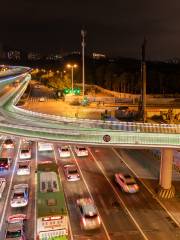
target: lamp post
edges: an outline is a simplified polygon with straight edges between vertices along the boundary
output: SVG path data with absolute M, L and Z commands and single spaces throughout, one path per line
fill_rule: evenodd
M 74 82 L 73 78 L 74 72 L 74 68 L 77 68 L 77 64 L 72 64 L 74 65 L 68 64 L 67 63 L 67 68 L 71 69 L 71 73 L 72 85 L 72 92 L 73 94 L 74 86 Z
M 83 65 L 85 65 L 84 61 L 85 63 L 84 56 L 85 42 L 86 31 L 82 29 L 81 31 L 82 41 L 82 79 L 83 93 L 83 98 L 84 100 L 85 85 L 85 66 Z

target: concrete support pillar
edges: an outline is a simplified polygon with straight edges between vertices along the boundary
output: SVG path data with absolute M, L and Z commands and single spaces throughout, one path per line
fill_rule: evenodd
M 172 172 L 173 154 L 173 150 L 171 149 L 162 149 L 161 152 L 161 160 L 160 175 L 160 179 L 159 184 L 160 186 L 158 190 L 158 196 L 162 198 L 171 198 L 173 197 L 175 193 L 175 189 L 173 185 L 171 184 L 172 180 Z

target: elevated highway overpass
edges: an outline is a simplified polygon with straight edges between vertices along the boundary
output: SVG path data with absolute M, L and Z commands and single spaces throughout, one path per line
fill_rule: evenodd
M 160 186 L 159 195 L 162 196 L 166 195 L 171 198 L 174 194 L 174 189 L 171 184 L 172 166 L 172 148 L 176 149 L 180 148 L 180 126 L 172 124 L 154 124 L 142 123 L 99 121 L 96 120 L 68 118 L 34 112 L 26 110 L 16 106 L 17 103 L 25 91 L 31 78 L 29 74 L 29 68 L 25 69 L 23 68 L 22 73 L 18 73 L 15 78 L 19 77 L 21 80 L 19 84 L 11 93 L 4 96 L 0 109 L 1 117 L 0 128 L 0 132 L 7 134 L 18 135 L 31 138 L 55 141 L 59 141 L 79 144 L 115 146 L 134 148 L 162 148 L 162 155 L 160 177 Z M 13 83 L 13 79 L 6 76 L 0 80 L 0 85 L 9 84 L 9 81 Z

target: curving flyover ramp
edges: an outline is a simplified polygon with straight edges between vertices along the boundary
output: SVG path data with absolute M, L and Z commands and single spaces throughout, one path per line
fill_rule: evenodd
M 9 72 L 9 76 L 0 77 L 0 86 L 3 86 L 19 79 L 19 83 L 18 87 L 14 88 L 12 92 L 6 96 L 4 98 L 0 105 L 0 111 L 1 115 L 0 120 L 0 132 L 8 134 L 18 135 L 26 137 L 39 139 L 84 144 L 116 146 L 142 148 L 155 148 L 159 147 L 164 148 L 180 148 L 180 126 L 172 124 L 153 124 L 143 123 L 121 122 L 116 121 L 116 122 L 96 120 L 82 119 L 68 118 L 29 111 L 16 106 L 17 103 L 25 91 L 31 79 L 29 72 L 30 68 L 23 68 L 21 73 L 19 67 L 17 67 L 17 73 L 14 68 L 12 76 Z

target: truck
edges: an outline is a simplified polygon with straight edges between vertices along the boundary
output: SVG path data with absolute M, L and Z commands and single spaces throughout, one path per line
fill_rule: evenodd
M 6 179 L 4 178 L 0 178 L 0 200 L 2 197 L 2 195 L 6 185 Z

